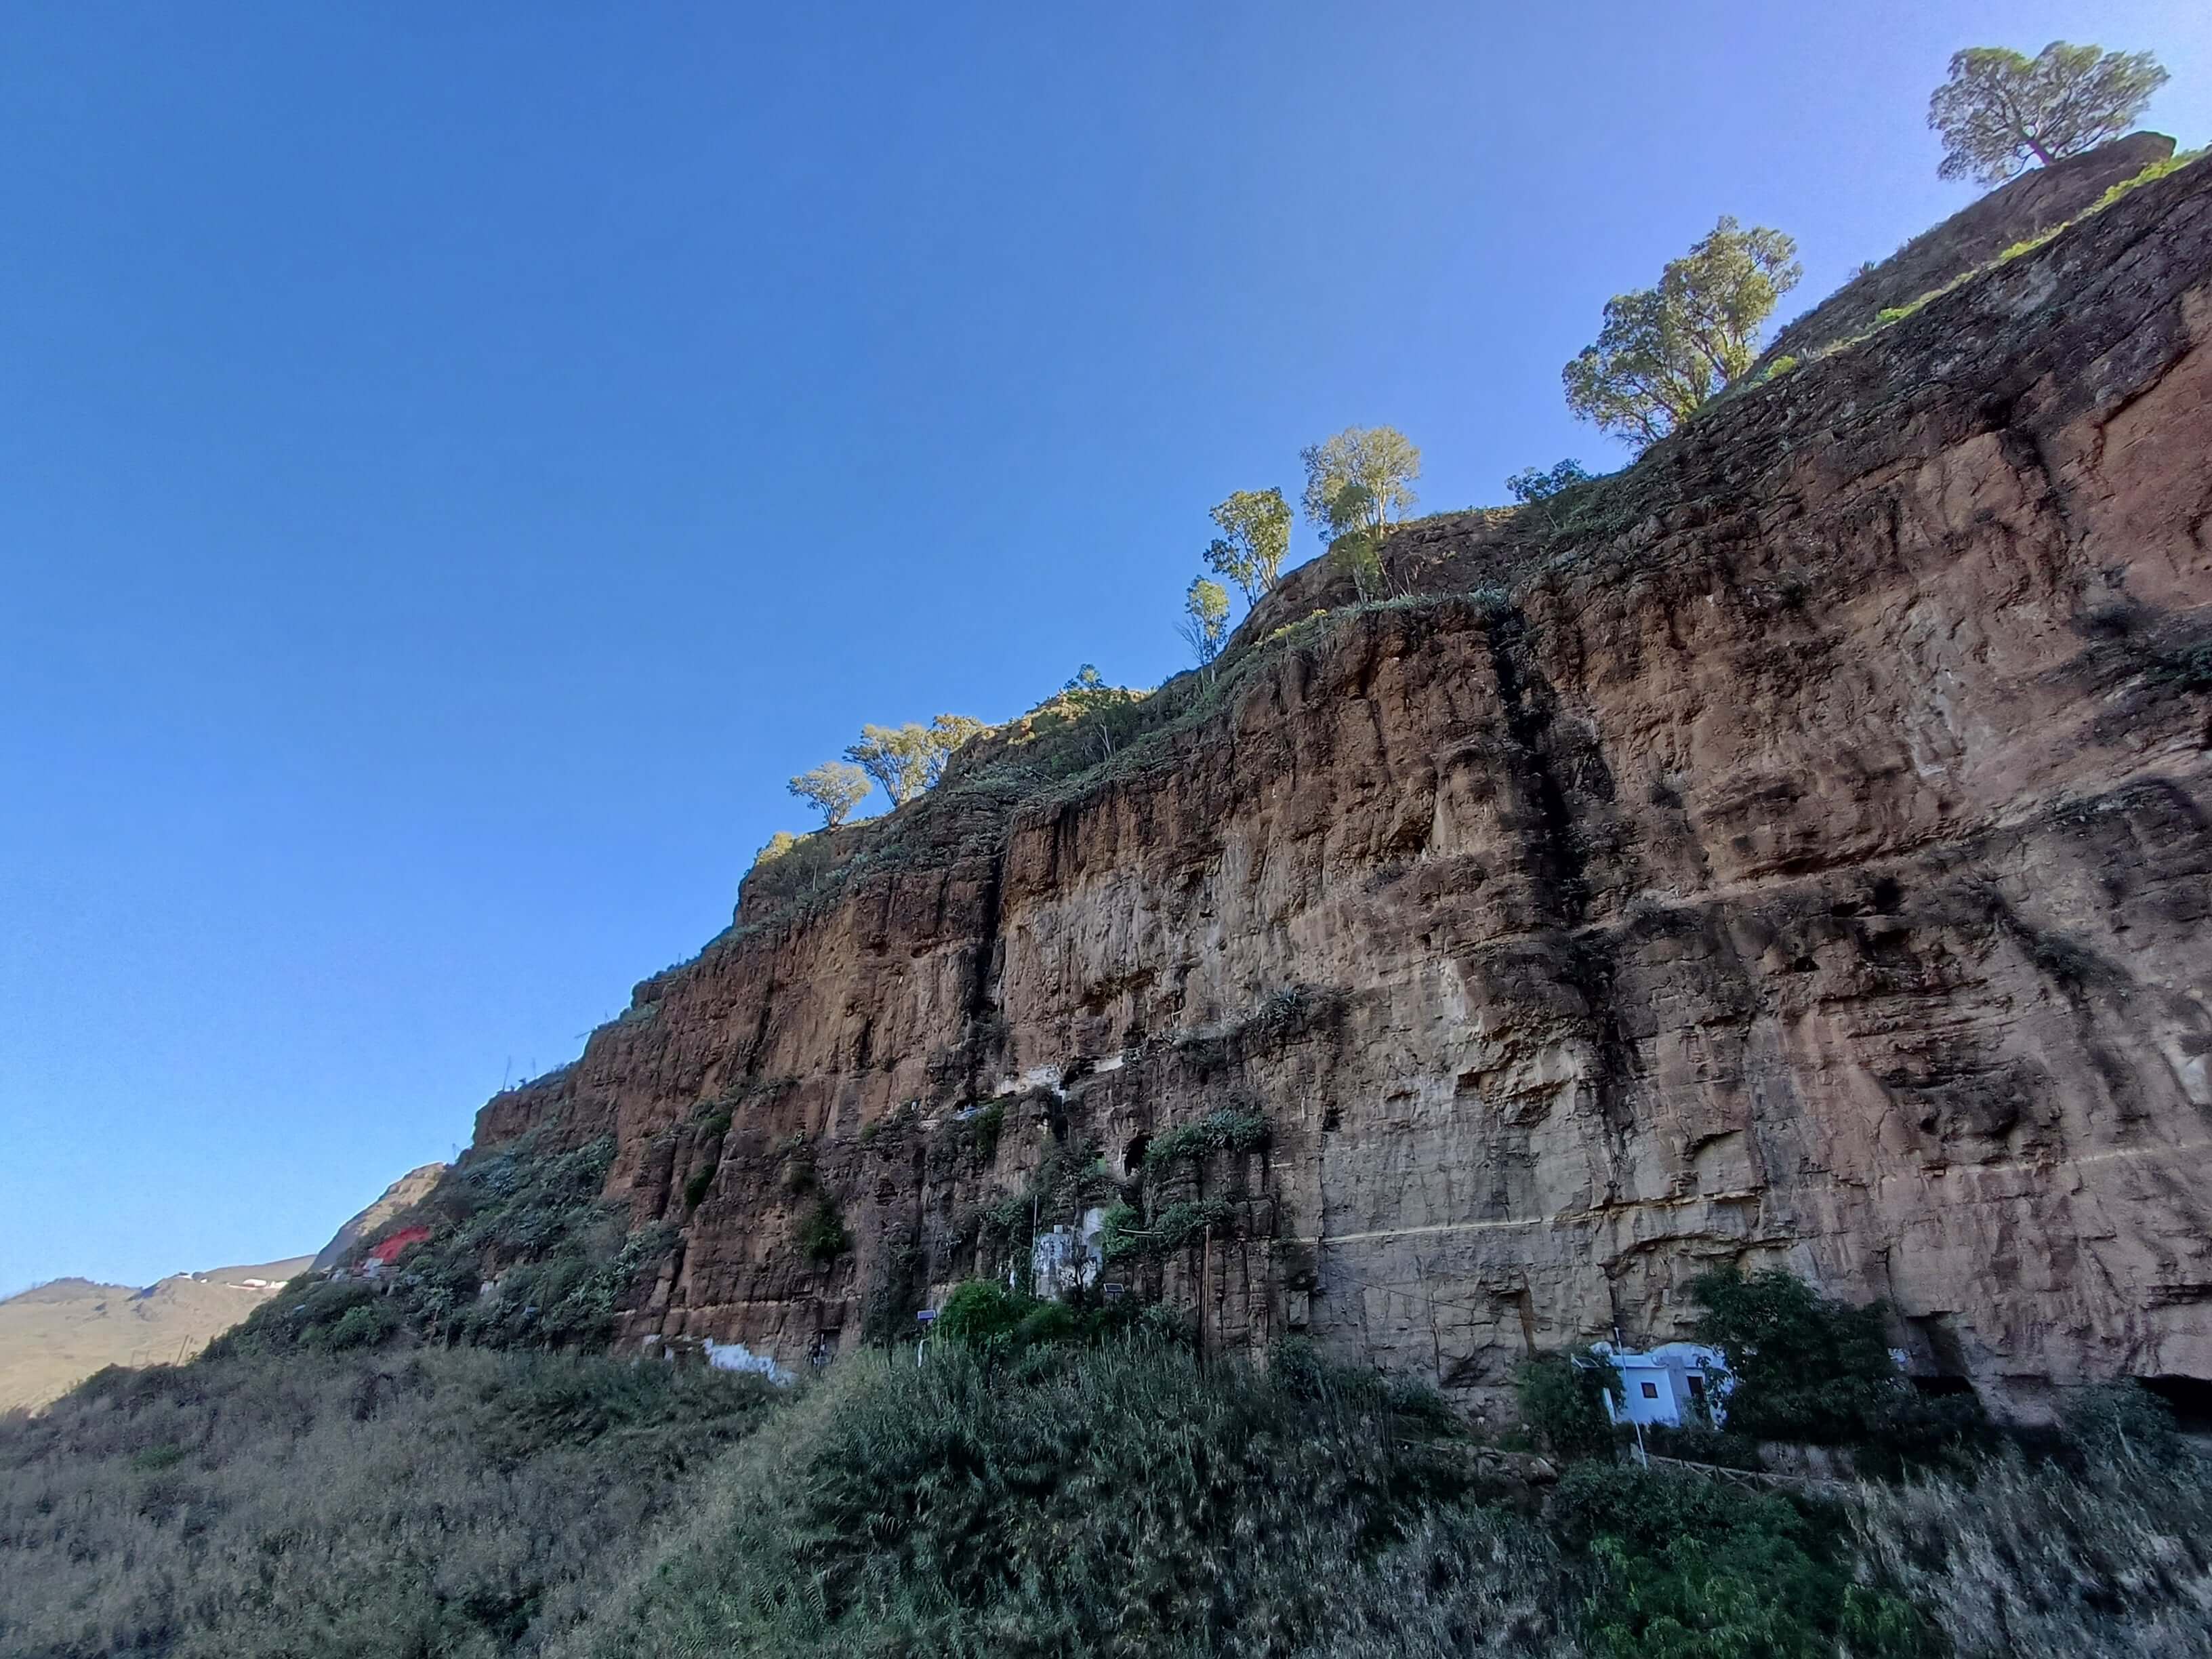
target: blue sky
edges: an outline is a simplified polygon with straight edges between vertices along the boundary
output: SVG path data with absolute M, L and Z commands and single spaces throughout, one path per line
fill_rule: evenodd
M 2196 144 L 2212 134 L 2212 17 L 2201 4 L 1229 4 L 595 6 L 13 7 L 0 22 L 0 1292 L 67 1272 L 118 1280 L 307 1251 L 404 1168 L 453 1152 L 489 1091 L 568 1058 L 641 979 L 722 927 L 754 849 L 806 817 L 783 783 L 875 721 L 1018 713 L 1090 660 L 1116 682 L 1152 684 L 1182 664 L 1172 621 L 1222 495 L 1295 481 L 1297 447 L 1352 422 L 1397 424 L 1425 451 L 1424 509 L 1500 501 L 1507 472 L 1571 454 L 1609 468 L 1619 452 L 1566 416 L 1557 377 L 1613 292 L 1644 283 L 1724 212 L 1796 234 L 1808 275 L 1786 317 L 1972 197 L 1937 180 L 1923 104 L 1956 46 L 2067 38 L 2157 52 L 2175 75 L 2148 122 Z

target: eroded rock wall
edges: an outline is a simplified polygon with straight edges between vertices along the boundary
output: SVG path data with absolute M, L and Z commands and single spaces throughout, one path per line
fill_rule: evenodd
M 1216 690 L 1091 772 L 1024 798 L 951 782 L 887 827 L 848 834 L 844 864 L 801 896 L 762 896 L 696 961 L 650 981 L 572 1067 L 487 1105 L 477 1138 L 617 1136 L 613 1190 L 683 1229 L 679 1251 L 629 1318 L 629 1333 L 734 1339 L 791 1363 L 903 1320 L 914 1297 L 998 1261 L 1009 1194 L 1097 1150 L 1115 1177 L 1137 1170 L 1146 1138 L 1221 1108 L 1263 1114 L 1271 1143 L 1154 1172 L 1141 1206 L 1221 1200 L 1202 1237 L 1123 1274 L 1195 1313 L 1211 1344 L 1260 1344 L 1290 1329 L 1440 1382 L 1480 1407 L 1532 1346 L 1683 1333 L 1687 1279 L 1714 1262 L 1784 1263 L 1838 1296 L 1889 1297 L 1919 1370 L 1969 1376 L 2002 1403 L 2033 1413 L 2049 1387 L 2115 1374 L 2212 1376 L 2212 1015 L 2204 1005 L 2212 957 L 2212 170 L 2165 179 L 1850 349 L 1722 403 L 1627 472 L 1553 508 L 1428 521 L 1399 538 L 1390 566 L 1408 598 L 1278 629 L 1346 599 L 1310 567 L 1249 623 Z M 827 1204 L 854 1247 L 823 1262 L 801 1249 L 807 1218 Z

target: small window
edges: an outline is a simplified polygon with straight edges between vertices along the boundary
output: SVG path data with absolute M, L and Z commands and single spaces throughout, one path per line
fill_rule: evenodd
M 1689 1373 L 1686 1378 L 1690 1396 L 1694 1400 L 1703 1400 L 1705 1391 L 1704 1376 L 1698 1373 Z
M 1658 1391 L 1655 1382 L 1647 1381 L 1641 1383 L 1642 1397 L 1653 1400 L 1658 1399 Z

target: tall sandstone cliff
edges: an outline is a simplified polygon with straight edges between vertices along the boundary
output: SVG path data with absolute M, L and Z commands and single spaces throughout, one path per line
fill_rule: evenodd
M 1840 1297 L 1888 1299 L 1917 1371 L 1970 1378 L 1999 1405 L 2035 1413 L 2055 1386 L 2116 1374 L 2212 1377 L 2212 166 L 2155 181 L 1865 338 L 1717 404 L 1629 471 L 1544 507 L 1424 520 L 1391 544 L 1395 600 L 1358 607 L 1320 565 L 1297 572 L 1250 618 L 1218 673 L 1070 723 L 1024 722 L 972 745 L 934 793 L 890 817 L 812 839 L 750 878 L 736 923 L 695 960 L 652 979 L 574 1065 L 487 1104 L 477 1139 L 615 1138 L 610 1191 L 681 1240 L 625 1319 L 626 1338 L 714 1337 L 794 1362 L 887 1323 L 1098 1195 L 1045 1190 L 1012 1225 L 993 1201 L 1097 1150 L 1115 1177 L 1140 1170 L 1145 1139 L 1225 1107 L 1265 1117 L 1268 1144 L 1157 1171 L 1129 1191 L 1150 1215 L 1191 1196 L 1222 1200 L 1191 1242 L 1115 1271 L 1192 1313 L 1209 1345 L 1258 1346 L 1289 1330 L 1437 1381 L 1480 1408 L 1533 1346 L 1682 1332 L 1688 1279 L 1712 1264 L 1784 1265 Z M 801 1249 L 802 1224 L 824 1201 L 841 1212 L 851 1248 L 824 1262 Z

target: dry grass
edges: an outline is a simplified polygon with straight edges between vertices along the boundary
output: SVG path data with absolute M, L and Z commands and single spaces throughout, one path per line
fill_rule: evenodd
M 1960 1659 L 2072 1659 L 2091 1655 L 2130 1659 L 2176 1659 L 2212 1654 L 2212 1481 L 2201 1458 L 2182 1449 L 2154 1458 L 2123 1448 L 2074 1472 L 2010 1455 L 1983 1464 L 1971 1486 L 1947 1479 L 1861 1489 L 1852 1522 L 1870 1572 L 1928 1609 Z
M 160 1654 L 175 1659 L 291 1659 L 303 1655 L 484 1656 L 534 1650 L 544 1635 L 580 1620 L 709 1459 L 759 1418 L 763 1392 L 750 1380 L 564 1358 L 457 1351 L 374 1362 L 300 1355 L 105 1374 L 41 1417 L 0 1419 L 0 1652 L 16 1659 Z

